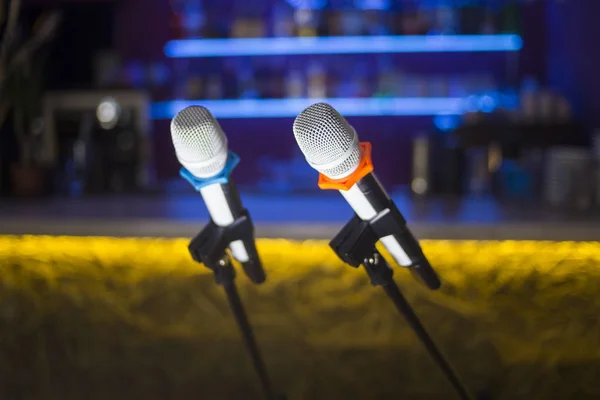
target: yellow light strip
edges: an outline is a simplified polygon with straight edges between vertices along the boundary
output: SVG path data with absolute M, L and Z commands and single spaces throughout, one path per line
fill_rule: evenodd
M 421 287 L 404 271 L 397 267 L 395 277 L 427 325 L 446 348 L 474 347 L 486 342 L 503 364 L 540 362 L 551 363 L 569 363 L 600 359 L 600 325 L 596 322 L 600 313 L 600 243 L 591 242 L 477 241 L 422 241 L 424 251 L 442 278 L 443 288 L 433 293 Z M 214 284 L 208 270 L 192 261 L 187 251 L 188 239 L 117 238 L 99 237 L 0 236 L 0 301 L 4 306 L 4 319 L 12 301 L 25 309 L 19 323 L 34 327 L 38 320 L 64 307 L 85 310 L 93 320 L 113 321 L 138 328 L 140 337 L 191 339 L 240 339 L 226 308 L 221 289 Z M 302 343 L 331 348 L 387 347 L 406 349 L 416 346 L 415 338 L 384 297 L 381 291 L 369 286 L 364 272 L 343 265 L 324 241 L 295 241 L 280 239 L 259 239 L 258 246 L 268 277 L 264 285 L 254 286 L 242 275 L 237 281 L 262 341 L 290 340 L 302 332 Z M 56 316 L 67 325 L 73 316 Z M 18 336 L 20 327 L 16 325 L 14 334 Z
M 123 260 L 131 259 L 138 267 L 198 270 L 198 265 L 191 260 L 187 248 L 190 239 L 90 237 L 50 236 L 27 235 L 29 236 L 0 236 L 0 259 L 26 259 L 34 261 L 59 262 L 99 261 L 108 266 L 121 264 Z M 472 241 L 424 240 L 420 242 L 431 263 L 439 268 L 450 271 L 459 265 L 462 272 L 489 270 L 499 263 L 503 264 L 503 269 L 517 274 L 524 271 L 530 271 L 533 267 L 540 272 L 555 271 L 555 265 L 559 262 L 568 259 L 583 266 L 591 262 L 600 262 L 600 242 L 505 241 Z M 305 269 L 317 268 L 320 263 L 338 267 L 343 266 L 324 240 L 313 240 L 299 241 L 284 239 L 258 239 L 258 247 L 265 264 L 270 267 L 288 274 L 295 274 L 293 270 L 281 266 L 282 262 L 294 264 Z

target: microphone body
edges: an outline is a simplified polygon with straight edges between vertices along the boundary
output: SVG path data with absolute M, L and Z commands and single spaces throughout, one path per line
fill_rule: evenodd
M 438 289 L 441 285 L 439 278 L 429 263 L 416 239 L 405 224 L 398 227 L 398 232 L 380 239 L 382 244 L 398 264 L 405 267 L 412 267 L 414 273 L 431 289 Z M 338 190 L 349 204 L 359 218 L 367 222 L 386 209 L 395 205 L 375 175 L 371 172 L 359 180 L 347 190 Z
M 191 106 L 179 112 L 173 119 L 171 123 L 171 133 L 177 157 L 182 165 L 181 176 L 193 185 L 201 194 L 213 223 L 220 227 L 227 227 L 231 225 L 245 213 L 242 203 L 235 184 L 230 175 L 233 168 L 237 165 L 239 158 L 227 150 L 227 140 L 224 133 L 216 120 L 208 110 L 200 106 Z M 256 247 L 254 237 L 249 234 L 247 238 L 229 243 L 229 249 L 233 258 L 241 263 L 248 277 L 255 283 L 263 283 L 266 278 Z
M 360 219 L 370 221 L 386 209 L 398 210 L 374 174 L 370 157 L 370 144 L 359 142 L 356 132 L 342 116 L 330 105 L 323 103 L 315 103 L 299 114 L 294 123 L 293 129 L 296 140 L 308 163 L 320 173 L 319 186 L 324 189 L 338 189 Z M 407 227 L 403 217 L 393 234 L 379 239 L 399 265 L 407 267 L 431 289 L 437 289 L 442 283 L 424 255 L 419 244 Z M 396 215 L 402 216 L 398 211 Z
M 244 210 L 240 197 L 235 184 L 230 177 L 227 183 L 214 183 L 203 187 L 199 190 L 205 203 L 212 221 L 218 226 L 225 227 L 230 225 L 243 214 Z M 265 279 L 265 275 L 260 263 L 258 253 L 255 245 L 254 240 L 246 239 L 248 240 L 238 240 L 230 243 L 229 248 L 234 259 L 241 263 L 245 271 L 250 275 L 252 280 L 256 282 L 263 282 Z

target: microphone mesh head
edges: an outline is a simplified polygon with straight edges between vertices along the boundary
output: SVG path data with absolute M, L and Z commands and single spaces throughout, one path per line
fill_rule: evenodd
M 340 179 L 346 177 L 356 170 L 360 162 L 361 152 L 357 136 L 354 130 L 342 116 L 331 105 L 324 103 L 318 103 L 310 106 L 298 115 L 294 122 L 293 129 L 295 138 L 301 150 L 312 167 L 327 177 L 334 179 Z
M 199 178 L 209 178 L 215 176 L 223 170 L 227 159 L 227 139 L 222 129 L 217 121 L 207 109 L 201 106 L 190 106 L 179 112 L 171 121 L 171 135 L 177 157 L 181 164 L 193 174 Z

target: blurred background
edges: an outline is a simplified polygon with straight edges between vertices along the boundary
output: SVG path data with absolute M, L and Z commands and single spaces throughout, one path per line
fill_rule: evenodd
M 600 63 L 592 44 L 600 32 L 595 15 L 600 11 L 600 5 L 591 0 L 260 0 L 249 2 L 238 0 L 104 0 L 13 0 L 2 2 L 0 181 L 4 219 L 12 221 L 10 232 L 20 231 L 16 219 L 31 217 L 133 218 L 175 220 L 206 219 L 206 212 L 178 172 L 180 167 L 173 152 L 169 129 L 170 119 L 188 104 L 206 105 L 220 121 L 229 139 L 230 148 L 241 156 L 242 164 L 233 174 L 257 222 L 339 222 L 350 215 L 338 195 L 318 192 L 316 174 L 302 158 L 291 131 L 294 116 L 313 102 L 328 101 L 349 119 L 363 141 L 372 141 L 376 172 L 412 220 L 489 221 L 556 218 L 589 220 L 600 208 L 600 80 L 596 78 Z
M 422 243 L 424 251 L 444 282 L 440 291 L 427 291 L 399 267 L 394 276 L 437 342 L 474 392 L 484 389 L 496 399 L 600 399 L 600 320 L 600 89 L 600 0 L 0 0 L 0 398 L 10 400 L 151 399 L 262 399 L 248 356 L 221 290 L 207 269 L 191 261 L 186 245 L 209 218 L 201 198 L 180 176 L 169 129 L 171 117 L 193 103 L 207 107 L 219 120 L 241 162 L 232 175 L 257 227 L 258 248 L 269 278 L 263 286 L 254 286 L 240 273 L 237 281 L 276 388 L 290 400 L 335 399 L 452 399 L 453 394 L 408 327 L 377 288 L 370 287 L 364 270 L 345 267 L 326 244 L 353 214 L 338 192 L 318 190 L 317 173 L 308 166 L 294 140 L 291 126 L 297 114 L 312 103 L 326 101 L 338 109 L 355 128 L 361 140 L 372 142 L 375 171 Z

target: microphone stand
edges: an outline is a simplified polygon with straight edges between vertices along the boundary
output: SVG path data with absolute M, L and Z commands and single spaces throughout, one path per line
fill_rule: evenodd
M 406 222 L 392 201 L 390 199 L 388 206 L 371 220 L 363 221 L 356 214 L 330 242 L 330 246 L 342 261 L 355 268 L 362 264 L 367 272 L 373 286 L 381 286 L 397 309 L 404 317 L 426 349 L 429 354 L 449 381 L 460 399 L 465 400 L 470 400 L 474 399 L 453 369 L 451 365 L 438 348 L 393 279 L 393 271 L 387 262 L 376 249 L 376 242 L 383 237 L 398 233 Z
M 188 248 L 193 259 L 213 271 L 217 284 L 222 286 L 225 290 L 230 308 L 233 314 L 252 362 L 254 368 L 258 376 L 263 393 L 267 400 L 285 400 L 284 396 L 275 395 L 273 388 L 252 329 L 235 284 L 235 271 L 232 266 L 230 254 L 227 250 L 230 243 L 240 240 L 246 243 L 254 241 L 254 226 L 248 211 L 244 209 L 240 216 L 234 219 L 233 223 L 227 226 L 216 225 L 212 219 L 197 236 L 192 239 Z M 197 178 L 183 167 L 179 174 L 197 190 L 214 183 L 228 183 L 230 174 L 239 162 L 239 157 L 229 150 L 226 164 L 222 172 L 213 178 L 205 179 Z M 247 270 L 249 277 L 253 280 L 252 274 Z
M 252 239 L 254 227 L 248 213 L 245 209 L 243 215 L 236 219 L 231 225 L 224 227 L 216 225 L 212 220 L 190 243 L 188 248 L 194 260 L 204 265 L 213 271 L 216 283 L 224 288 L 231 309 L 260 382 L 265 398 L 269 400 L 282 399 L 274 394 L 273 388 L 252 329 L 235 284 L 235 271 L 232 265 L 230 256 L 226 250 L 231 241 Z

